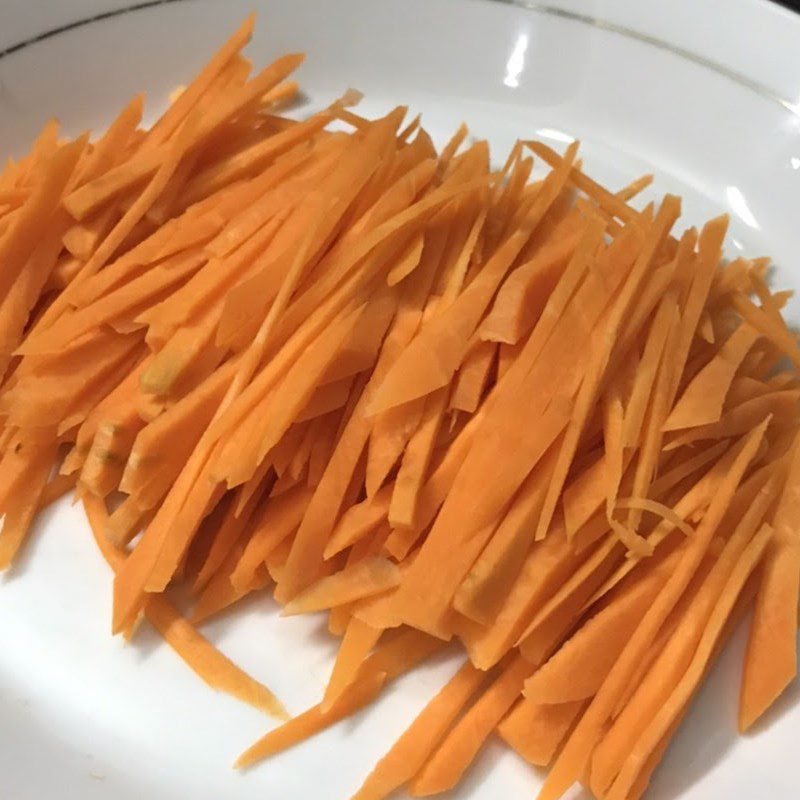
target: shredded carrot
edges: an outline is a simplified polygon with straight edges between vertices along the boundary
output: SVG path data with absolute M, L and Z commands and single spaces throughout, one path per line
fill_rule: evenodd
M 98 546 L 114 572 L 112 631 L 132 640 L 145 619 L 207 684 L 276 716 L 285 714 L 274 695 L 212 647 L 195 625 L 272 592 L 284 615 L 325 612 L 324 624 L 341 642 L 320 702 L 254 743 L 236 762 L 243 768 L 306 739 L 373 702 L 388 683 L 448 646 L 464 663 L 366 778 L 355 800 L 378 800 L 403 787 L 416 796 L 448 791 L 459 782 L 493 732 L 531 764 L 550 767 L 540 800 L 556 800 L 580 780 L 604 800 L 638 798 L 733 624 L 754 608 L 741 688 L 739 727 L 750 728 L 795 678 L 800 574 L 800 345 L 785 315 L 790 294 L 767 285 L 767 258 L 724 260 L 725 215 L 680 232 L 680 198 L 640 200 L 651 175 L 612 191 L 588 176 L 575 141 L 561 154 L 540 142 L 518 141 L 495 170 L 487 141 L 471 139 L 464 123 L 438 151 L 420 116 L 399 105 L 374 120 L 354 109 L 362 95 L 352 89 L 300 121 L 283 115 L 303 87 L 291 77 L 304 56 L 287 54 L 258 72 L 243 53 L 255 26 L 251 15 L 148 128 L 141 95 L 132 98 L 101 136 L 64 139 L 50 120 L 25 156 L 0 169 L 0 569 L 10 569 L 35 528 L 36 514 L 72 490 L 86 510 Z

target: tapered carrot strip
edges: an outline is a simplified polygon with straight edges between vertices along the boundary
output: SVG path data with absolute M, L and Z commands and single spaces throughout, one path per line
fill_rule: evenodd
M 319 704 L 293 718 L 280 727 L 268 733 L 241 755 L 235 763 L 235 768 L 244 768 L 290 747 L 308 738 L 358 711 L 377 697 L 385 683 L 406 672 L 440 648 L 441 644 L 434 639 L 416 631 L 409 630 L 398 634 L 394 639 L 379 647 L 362 665 L 357 679 L 340 696 L 337 702 L 325 713 Z
M 518 655 L 506 666 L 501 674 L 457 723 L 412 781 L 409 788 L 412 796 L 425 796 L 451 788 L 455 785 L 472 762 L 488 736 L 508 711 L 518 696 L 524 680 L 534 667 Z
M 450 402 L 450 408 L 466 411 L 471 414 L 477 409 L 487 384 L 494 361 L 497 347 L 493 342 L 479 342 L 468 352 L 456 376 Z
M 677 314 L 677 306 L 665 299 L 659 306 L 650 328 L 640 364 L 637 370 L 632 390 L 626 407 L 623 438 L 625 446 L 635 446 L 639 441 L 647 404 L 656 376 L 657 367 L 666 343 L 673 316 Z
M 511 272 L 500 288 L 491 310 L 481 324 L 479 334 L 482 339 L 514 344 L 519 341 L 526 331 L 531 330 L 543 310 L 548 297 L 577 246 L 581 234 L 572 220 L 565 220 L 553 234 L 552 240 L 545 243 L 542 248 L 530 261 Z
M 704 308 L 721 255 L 721 247 L 728 223 L 728 216 L 719 216 L 704 226 L 698 239 L 698 256 L 695 269 L 690 275 L 691 285 L 682 310 L 680 329 L 673 360 L 673 373 L 669 390 L 669 408 L 676 396 L 695 332 Z M 696 236 L 691 229 L 683 238 L 688 247 Z M 688 272 L 694 265 L 694 259 L 686 258 L 683 263 L 683 268 Z
M 191 112 L 216 78 L 235 56 L 250 40 L 255 22 L 255 14 L 251 14 L 217 52 L 192 81 L 154 124 L 148 134 L 144 148 L 148 150 L 156 147 L 169 139 L 181 123 Z
M 724 401 L 735 373 L 745 355 L 755 342 L 759 334 L 744 322 L 722 346 L 718 354 L 692 381 L 687 387 L 664 425 L 664 430 L 669 431 L 717 422 L 721 417 Z
M 352 332 L 342 345 L 337 355 L 327 369 L 323 380 L 327 383 L 354 377 L 370 368 L 375 364 L 381 348 L 384 336 L 395 314 L 397 307 L 397 295 L 391 291 L 374 296 L 358 320 Z
M 324 384 L 318 387 L 308 401 L 305 407 L 298 415 L 295 420 L 296 423 L 305 422 L 323 416 L 344 406 L 349 398 L 353 383 L 352 378 L 348 377 L 339 380 Z M 358 326 L 358 320 L 354 325 Z M 330 369 L 330 364 L 326 371 Z
M 613 215 L 626 222 L 635 222 L 638 218 L 638 212 L 628 206 L 622 198 L 616 196 L 599 185 L 587 176 L 576 166 L 570 166 L 569 179 L 580 189 L 597 201 L 599 205 Z M 552 149 L 540 142 L 530 142 L 526 141 L 522 143 L 554 168 L 564 163 L 567 158 L 558 156 Z
M 289 615 L 317 611 L 352 602 L 358 599 L 383 592 L 396 586 L 400 580 L 400 574 L 395 564 L 387 559 L 375 557 L 357 563 L 340 572 L 325 578 L 312 585 L 296 596 L 284 606 L 282 614 Z
M 753 620 L 751 624 L 743 672 L 739 709 L 739 729 L 744 732 L 773 702 L 796 675 L 796 650 L 794 643 L 797 627 L 797 611 L 798 583 L 800 579 L 800 542 L 795 528 L 800 497 L 800 450 L 795 443 L 789 474 L 773 521 L 775 532 L 766 554 L 764 568 L 757 595 Z
M 419 425 L 424 411 L 425 399 L 420 398 L 387 410 L 375 416 L 367 450 L 368 455 L 365 488 L 368 497 L 373 497 L 378 491 L 404 451 L 412 435 Z
M 340 720 L 350 716 L 374 700 L 380 692 L 386 679 L 386 673 L 370 671 L 346 688 L 332 707 L 325 711 L 318 705 L 293 718 L 280 727 L 268 733 L 240 755 L 234 765 L 238 770 L 249 767 L 310 737 Z
M 249 676 L 215 648 L 162 597 L 153 595 L 148 601 L 145 612 L 148 619 L 172 648 L 198 676 L 212 688 L 226 693 L 279 719 L 285 719 L 287 714 L 281 703 L 269 689 Z M 116 571 L 123 561 L 124 555 L 107 541 L 104 534 L 108 514 L 101 500 L 89 497 L 84 499 L 84 506 L 96 542 L 103 556 L 111 568 Z
M 460 712 L 487 678 L 487 674 L 465 662 L 450 680 L 419 714 L 411 725 L 395 743 L 387 754 L 380 760 L 351 800 L 381 800 L 412 779 L 438 745 Z
M 360 503 L 352 506 L 343 514 L 332 533 L 324 552 L 324 558 L 329 559 L 376 529 L 387 517 L 393 487 L 390 485 L 383 488 L 373 496 L 367 498 Z
M 742 294 L 736 292 L 731 299 L 731 304 L 748 324 L 775 343 L 784 354 L 788 356 L 796 367 L 800 362 L 800 357 L 797 352 L 798 346 L 791 334 L 787 337 L 784 327 L 777 325 L 773 319 L 762 309 L 758 307 L 748 298 Z
M 492 667 L 511 649 L 541 603 L 571 572 L 575 565 L 581 563 L 582 558 L 572 551 L 563 532 L 554 532 L 548 538 L 532 547 L 516 580 L 513 584 L 497 614 L 491 627 L 472 622 L 459 621 L 459 634 L 473 663 L 484 670 Z
M 386 549 L 396 560 L 403 560 L 434 519 L 452 486 L 463 459 L 471 447 L 483 417 L 479 410 L 458 433 L 439 463 L 438 462 L 420 492 L 412 526 L 395 528 L 386 543 Z
M 720 439 L 741 435 L 750 429 L 768 414 L 772 414 L 776 422 L 793 418 L 800 394 L 796 389 L 765 393 L 744 402 L 724 412 L 718 422 L 691 428 L 671 438 L 664 444 L 664 449 L 673 449 L 705 439 Z
M 405 248 L 399 256 L 396 263 L 389 272 L 387 276 L 387 285 L 394 286 L 404 279 L 419 266 L 421 259 L 424 242 L 424 236 L 420 233 L 415 237 L 411 238 Z
M 551 705 L 547 704 L 537 704 L 526 698 L 521 698 L 513 709 L 497 726 L 497 731 L 503 740 L 528 762 L 536 766 L 547 766 L 552 760 L 558 748 L 586 706 L 586 701 L 574 701 Z
M 469 474 L 465 480 L 463 466 L 412 569 L 404 579 L 397 603 L 403 605 L 404 620 L 424 630 L 437 626 L 441 615 L 445 613 L 458 587 L 485 543 L 496 527 L 498 519 L 476 522 L 476 510 L 470 502 L 473 491 Z M 544 454 L 566 424 L 568 409 L 564 404 L 554 403 L 542 421 L 540 433 L 527 455 L 535 461 Z M 430 571 L 432 563 L 437 565 L 435 578 Z M 453 549 L 457 541 L 461 547 Z M 458 538 L 453 534 L 458 530 Z
M 323 713 L 329 711 L 347 688 L 356 678 L 359 667 L 380 638 L 382 631 L 371 626 L 354 616 L 349 622 L 340 646 L 330 679 L 327 685 L 324 697 L 320 707 Z
M 112 205 L 96 213 L 92 218 L 82 223 L 78 223 L 72 226 L 62 237 L 65 248 L 75 257 L 84 261 L 88 260 L 101 241 L 105 238 L 115 223 L 118 212 Z
M 0 500 L 0 507 L 4 515 L 0 537 L 0 571 L 7 570 L 27 538 L 32 523 L 41 501 L 57 450 L 57 443 L 46 441 L 38 445 L 28 444 L 28 448 L 21 448 L 22 455 L 9 452 L 4 455 L 0 467 L 5 471 L 18 464 L 11 486 L 5 487 Z
M 663 439 L 663 424 L 669 413 L 669 405 L 674 395 L 672 390 L 675 366 L 675 352 L 680 343 L 679 337 L 682 320 L 673 313 L 657 375 L 644 427 L 644 432 L 630 490 L 633 496 L 644 497 L 655 472 Z M 641 518 L 641 510 L 634 508 L 629 511 L 627 524 L 628 530 L 637 531 Z
M 389 510 L 389 520 L 394 525 L 412 527 L 416 518 L 420 494 L 430 466 L 434 448 L 441 426 L 447 403 L 448 394 L 446 388 L 436 391 L 426 398 L 423 413 L 416 431 L 411 436 L 403 456 L 393 488 Z

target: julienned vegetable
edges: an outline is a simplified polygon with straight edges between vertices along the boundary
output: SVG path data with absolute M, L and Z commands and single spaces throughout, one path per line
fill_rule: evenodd
M 197 630 L 204 620 L 253 593 L 271 591 L 288 614 L 326 611 L 341 648 L 320 704 L 274 728 L 238 758 L 243 768 L 301 741 L 371 703 L 391 681 L 454 641 L 464 663 L 367 777 L 354 798 L 377 800 L 404 786 L 417 797 L 455 786 L 494 731 L 527 761 L 551 768 L 539 797 L 554 800 L 579 780 L 608 800 L 639 797 L 726 637 L 753 606 L 738 715 L 742 731 L 760 717 L 795 676 L 800 524 L 800 347 L 780 313 L 789 295 L 767 288 L 766 259 L 723 261 L 724 216 L 679 234 L 680 200 L 672 195 L 638 209 L 629 204 L 651 181 L 646 176 L 613 193 L 584 174 L 575 142 L 560 156 L 542 143 L 520 140 L 500 170 L 492 168 L 486 141 L 468 142 L 464 125 L 440 152 L 403 106 L 374 121 L 357 115 L 353 90 L 301 123 L 277 113 L 299 88 L 290 78 L 303 56 L 286 55 L 255 75 L 241 51 L 252 34 L 250 17 L 149 130 L 141 128 L 142 98 L 135 98 L 99 139 L 59 140 L 57 123 L 48 123 L 28 154 L 0 175 L 0 512 L 0 567 L 9 568 L 39 510 L 71 490 L 83 501 L 97 543 L 114 573 L 113 630 L 130 638 L 144 618 L 207 684 L 279 717 L 285 712 L 271 692 L 216 650 Z M 191 606 L 179 611 L 163 594 L 174 583 L 186 587 Z

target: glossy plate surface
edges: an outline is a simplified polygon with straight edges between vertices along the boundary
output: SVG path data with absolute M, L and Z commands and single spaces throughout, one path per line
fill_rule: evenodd
M 710 0 L 658 4 L 608 1 L 519 5 L 481 0 L 254 0 L 155 2 L 130 11 L 114 0 L 3 0 L 0 14 L 0 153 L 20 153 L 48 116 L 57 115 L 68 133 L 102 127 L 133 93 L 146 89 L 151 115 L 160 110 L 174 86 L 187 80 L 255 4 L 262 9 L 249 55 L 258 65 L 288 50 L 305 50 L 309 56 L 299 75 L 308 100 L 299 115 L 319 107 L 351 86 L 364 91 L 363 114 L 376 114 L 402 102 L 423 113 L 424 124 L 440 144 L 463 119 L 475 136 L 488 138 L 499 161 L 517 137 L 539 137 L 558 147 L 579 137 L 587 171 L 616 187 L 649 170 L 657 175 L 654 194 L 669 191 L 683 195 L 685 226 L 725 211 L 732 215 L 728 254 L 773 255 L 780 287 L 800 288 L 800 96 L 800 19 L 766 2 Z M 399 681 L 370 711 L 242 776 L 229 770 L 234 757 L 272 723 L 257 713 L 206 689 L 155 636 L 144 632 L 131 647 L 109 636 L 111 581 L 79 509 L 63 503 L 46 515 L 13 573 L 0 580 L 0 797 L 10 800 L 129 798 L 209 800 L 259 798 L 338 800 L 349 797 L 366 773 L 457 666 L 447 656 Z M 697 699 L 652 785 L 652 800 L 768 797 L 783 800 L 800 797 L 798 690 L 793 688 L 758 734 L 739 740 L 734 729 L 742 644 L 740 630 Z M 261 599 L 208 626 L 208 634 L 223 650 L 275 690 L 294 713 L 320 698 L 336 649 L 321 620 L 280 619 L 270 600 Z M 497 743 L 492 741 L 454 798 L 531 798 L 542 778 Z M 44 32 L 108 12 L 116 13 L 32 42 Z

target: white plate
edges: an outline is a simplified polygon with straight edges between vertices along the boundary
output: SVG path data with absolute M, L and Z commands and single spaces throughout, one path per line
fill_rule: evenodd
M 365 92 L 364 113 L 376 113 L 403 101 L 423 113 L 426 126 L 440 143 L 463 118 L 476 136 L 489 138 L 499 159 L 517 136 L 538 136 L 556 143 L 580 137 L 587 170 L 616 186 L 648 170 L 657 173 L 656 190 L 683 194 L 687 226 L 726 210 L 732 215 L 730 253 L 773 254 L 780 286 L 798 287 L 800 183 L 800 19 L 766 2 L 713 0 L 660 3 L 612 2 L 517 6 L 482 0 L 305 0 L 272 0 L 264 6 L 250 54 L 257 64 L 287 50 L 307 50 L 309 57 L 300 74 L 310 110 L 352 85 Z M 44 519 L 16 569 L 0 586 L 0 796 L 5 800 L 96 798 L 171 800 L 346 798 L 455 667 L 446 657 L 400 681 L 369 711 L 242 776 L 228 768 L 235 756 L 271 724 L 257 713 L 211 691 L 194 678 L 163 644 L 145 632 L 132 647 L 110 637 L 110 576 L 92 544 L 82 513 L 64 503 Z M 255 2 L 158 2 L 127 10 L 119 0 L 4 0 L 0 7 L 0 52 L 0 93 L 0 152 L 19 153 L 50 114 L 59 116 L 67 133 L 101 127 L 132 93 L 147 89 L 151 114 L 159 110 L 173 86 L 187 80 Z M 770 797 L 781 800 L 800 797 L 796 750 L 800 727 L 794 688 L 755 736 L 735 737 L 735 709 L 743 638 L 741 630 L 704 687 L 653 782 L 652 800 Z M 275 607 L 265 598 L 208 626 L 209 634 L 225 651 L 273 688 L 295 712 L 320 698 L 335 648 L 318 620 L 277 620 Z M 493 741 L 456 794 L 460 798 L 531 797 L 542 778 Z M 13 44 L 108 10 L 121 12 L 12 49 Z

